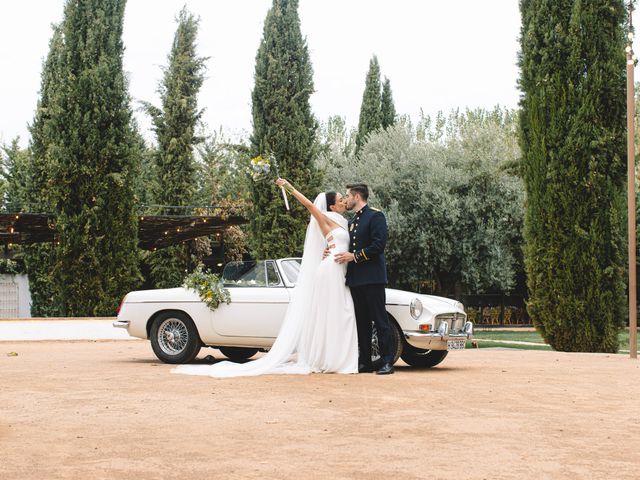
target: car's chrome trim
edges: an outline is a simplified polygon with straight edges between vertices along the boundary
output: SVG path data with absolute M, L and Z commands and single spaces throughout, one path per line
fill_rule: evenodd
M 121 320 L 113 322 L 113 327 L 118 328 L 123 328 L 127 329 L 129 327 L 130 321 Z
M 473 336 L 463 332 L 448 332 L 444 335 L 441 335 L 438 331 L 432 332 L 424 332 L 420 331 L 404 330 L 403 333 L 407 340 L 414 339 L 436 339 L 445 341 L 451 339 L 469 339 Z

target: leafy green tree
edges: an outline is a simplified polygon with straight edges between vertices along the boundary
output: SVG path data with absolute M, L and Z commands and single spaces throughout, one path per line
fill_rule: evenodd
M 327 166 L 328 187 L 343 188 L 345 184 L 356 179 L 368 183 L 372 192 L 369 203 L 382 209 L 387 217 L 390 232 L 386 252 L 391 285 L 419 290 L 426 284 L 435 285 L 429 289 L 441 294 L 482 293 L 507 293 L 515 290 L 523 267 L 521 255 L 523 206 L 522 181 L 503 169 L 503 165 L 513 162 L 519 155 L 513 112 L 498 110 L 493 112 L 480 111 L 454 112 L 436 122 L 424 118 L 420 141 L 412 126 L 402 117 L 395 126 L 372 133 L 357 159 L 336 158 Z
M 358 125 L 358 131 L 356 137 L 356 155 L 358 154 L 365 143 L 369 134 L 382 127 L 383 115 L 381 102 L 382 100 L 381 93 L 380 67 L 377 57 L 374 55 L 370 62 L 369 69 L 366 78 Z
M 252 94 L 253 131 L 251 137 L 251 155 L 273 154 L 279 163 L 280 173 L 302 192 L 313 197 L 321 185 L 321 175 L 314 163 L 318 149 L 316 136 L 317 122 L 312 114 L 309 99 L 313 91 L 312 67 L 306 42 L 301 33 L 297 0 L 274 0 L 265 20 L 263 35 L 256 57 L 254 88 Z M 250 234 L 252 254 L 259 258 L 271 258 L 300 254 L 302 249 L 308 214 L 297 202 L 291 202 L 292 211 L 285 211 L 280 191 L 273 184 L 251 183 L 251 213 Z
M 348 128 L 344 117 L 336 116 L 331 117 L 325 122 L 321 124 L 319 131 L 320 153 L 318 160 L 318 167 L 323 171 L 325 190 L 344 191 L 344 187 L 342 171 L 353 158 L 355 154 L 355 138 L 358 130 L 352 128 Z
M 196 192 L 196 165 L 194 159 L 194 146 L 203 140 L 195 133 L 202 114 L 197 105 L 197 96 L 204 80 L 205 58 L 197 56 L 196 45 L 198 29 L 198 20 L 183 7 L 178 16 L 178 25 L 160 89 L 162 108 L 153 107 L 149 102 L 145 104 L 147 111 L 151 115 L 158 143 L 156 155 L 157 190 L 153 196 L 157 204 L 171 206 L 182 206 L 193 205 Z M 150 264 L 153 283 L 159 288 L 175 287 L 181 285 L 186 272 L 192 267 L 191 263 L 190 244 L 183 244 L 162 249 L 153 253 L 148 260 Z M 169 214 L 184 213 L 168 210 L 161 213 Z
M 381 124 L 382 128 L 386 129 L 390 126 L 394 125 L 396 121 L 396 113 L 391 89 L 390 80 L 386 77 L 383 84 L 381 100 Z
M 525 257 L 529 290 L 529 313 L 546 341 L 558 350 L 615 352 L 618 348 L 617 333 L 625 317 L 624 274 L 621 225 L 625 171 L 625 82 L 624 35 L 625 6 L 621 0 L 609 0 L 548 2 L 539 0 L 521 0 L 522 21 L 520 65 L 521 111 L 520 121 L 524 179 L 527 198 L 525 222 Z
M 249 182 L 244 169 L 249 148 L 244 142 L 233 142 L 221 129 L 207 136 L 203 142 L 197 146 L 197 200 L 198 204 L 219 205 L 232 201 L 238 203 L 237 208 L 243 208 L 249 200 Z
M 112 315 L 123 295 L 138 285 L 137 223 L 133 187 L 138 162 L 135 131 L 132 125 L 126 79 L 122 66 L 123 49 L 122 34 L 125 2 L 121 0 L 68 0 L 65 5 L 63 22 L 60 26 L 60 50 L 56 53 L 57 71 L 48 88 L 42 138 L 36 149 L 47 175 L 37 182 L 46 181 L 49 191 L 47 196 L 57 218 L 58 240 L 55 247 L 55 263 L 53 274 L 59 294 L 62 314 L 73 316 L 96 315 Z
M 243 143 L 232 142 L 221 129 L 211 135 L 198 147 L 199 173 L 198 203 L 222 207 L 226 211 L 241 215 L 247 215 L 250 194 L 248 180 L 243 167 L 246 162 L 248 146 Z M 217 242 L 221 240 L 224 257 L 224 262 L 242 260 L 244 254 L 248 252 L 247 235 L 244 228 L 240 226 L 232 226 L 225 229 L 221 236 L 210 237 Z
M 0 147 L 0 158 L 1 162 L 0 177 L 0 192 L 2 200 L 2 210 L 6 212 L 22 212 L 26 210 L 26 193 L 27 171 L 30 160 L 30 155 L 28 149 L 22 149 L 19 144 L 19 137 L 16 137 L 10 144 Z M 10 244 L 5 247 L 12 257 L 0 260 L 0 272 L 9 274 L 26 273 L 24 265 L 23 250 L 22 245 L 16 244 Z
M 3 146 L 4 157 L 2 163 L 2 179 L 3 181 L 1 185 L 3 202 L 3 210 L 10 212 L 19 212 L 25 210 L 27 205 L 26 199 L 27 177 L 27 170 L 30 159 L 28 150 L 21 149 L 19 145 L 19 138 L 15 138 L 8 146 Z

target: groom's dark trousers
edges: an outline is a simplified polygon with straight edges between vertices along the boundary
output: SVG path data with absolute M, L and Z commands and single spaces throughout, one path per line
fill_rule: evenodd
M 375 324 L 378 335 L 378 343 L 383 363 L 391 363 L 393 359 L 393 351 L 391 327 L 386 311 L 385 286 L 387 282 L 386 264 L 384 252 L 388 234 L 386 219 L 383 213 L 366 205 L 361 210 L 357 211 L 349 222 L 350 244 L 350 250 L 354 255 L 354 261 L 348 264 L 346 278 L 346 283 L 350 288 L 354 304 L 358 335 L 359 351 L 359 364 L 371 369 L 372 323 Z
M 351 293 L 354 303 L 358 336 L 359 352 L 359 364 L 371 368 L 372 324 L 376 327 L 381 357 L 384 363 L 390 363 L 394 360 L 391 351 L 392 339 L 389 321 L 387 316 L 386 307 L 385 284 L 378 285 L 367 285 L 356 287 L 350 287 Z

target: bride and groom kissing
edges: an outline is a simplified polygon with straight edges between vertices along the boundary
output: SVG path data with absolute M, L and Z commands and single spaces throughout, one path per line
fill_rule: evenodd
M 345 196 L 337 192 L 319 193 L 313 202 L 284 179 L 278 179 L 275 184 L 284 188 L 312 214 L 307 227 L 300 271 L 286 314 L 277 337 L 269 352 L 258 360 L 241 364 L 226 361 L 210 365 L 179 365 L 172 373 L 221 377 L 253 376 L 267 374 L 356 373 L 373 372 L 372 359 L 372 324 L 376 327 L 382 363 L 376 374 L 394 374 L 391 326 L 386 312 L 385 287 L 387 280 L 384 250 L 388 235 L 386 219 L 382 212 L 368 206 L 369 189 L 365 183 L 348 184 Z M 348 222 L 343 215 L 346 209 L 354 213 Z

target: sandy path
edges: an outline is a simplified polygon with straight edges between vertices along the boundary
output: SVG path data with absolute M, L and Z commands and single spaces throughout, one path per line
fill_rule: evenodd
M 389 479 L 444 478 L 500 479 L 505 478 L 640 479 L 640 364 L 623 356 L 479 349 L 452 353 L 439 368 L 423 371 L 399 366 L 394 376 L 352 375 L 273 376 L 224 380 L 169 374 L 170 366 L 158 363 L 146 341 L 104 342 L 0 342 L 0 479 L 81 479 L 222 478 L 226 479 L 271 478 Z M 6 356 L 14 350 L 18 357 Z

